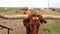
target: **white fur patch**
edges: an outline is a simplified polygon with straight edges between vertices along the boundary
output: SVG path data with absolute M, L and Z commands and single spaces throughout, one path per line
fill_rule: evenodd
M 34 17 L 31 19 L 40 19 L 38 17 Z

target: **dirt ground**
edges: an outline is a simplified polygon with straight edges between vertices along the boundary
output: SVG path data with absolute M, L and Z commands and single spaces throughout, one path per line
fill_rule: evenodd
M 13 31 L 10 31 L 10 34 L 26 34 L 26 30 L 23 24 L 23 19 L 10 20 L 6 19 L 0 18 L 0 25 L 4 25 L 5 26 L 13 29 Z M 45 14 L 56 15 L 60 15 L 60 13 L 56 12 L 54 12 L 46 11 L 48 12 L 44 11 L 40 12 L 40 11 L 37 13 L 41 14 Z M 20 12 L 17 12 L 17 13 L 13 11 L 14 12 L 0 12 L 0 14 L 10 14 L 8 15 L 20 14 Z M 7 34 L 7 29 L 1 29 L 1 26 L 0 28 L 0 34 Z M 39 30 L 39 34 L 47 34 L 49 33 L 40 28 Z M 53 22 L 52 20 L 47 20 L 48 22 L 50 22 L 48 21 Z

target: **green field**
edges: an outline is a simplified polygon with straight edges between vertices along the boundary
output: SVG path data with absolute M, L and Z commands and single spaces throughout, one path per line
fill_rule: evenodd
M 48 23 L 44 26 L 45 25 L 41 25 L 41 28 L 47 29 L 45 31 L 49 32 L 47 33 L 50 34 L 60 34 L 60 20 L 55 20 L 54 23 L 50 24 Z
M 7 11 L 16 11 L 18 9 L 16 8 L 7 8 Z M 0 7 L 0 11 L 4 11 L 5 8 Z M 41 9 L 39 8 L 34 8 L 34 10 L 39 11 Z
M 0 8 L 0 11 L 4 11 L 4 8 Z
M 18 8 L 9 7 L 8 6 L 7 11 L 16 11 L 17 9 Z M 60 8 L 48 8 L 55 11 L 60 12 Z M 0 11 L 4 11 L 5 8 L 4 7 L 0 7 Z M 40 8 L 34 8 L 35 11 L 40 11 Z M 46 9 L 46 8 L 45 7 L 45 9 Z
M 7 11 L 16 11 L 18 9 L 16 8 L 7 8 Z M 5 8 L 1 8 L 0 6 L 0 12 L 3 11 L 5 11 Z
M 7 11 L 16 11 L 18 9 L 16 8 L 7 8 Z

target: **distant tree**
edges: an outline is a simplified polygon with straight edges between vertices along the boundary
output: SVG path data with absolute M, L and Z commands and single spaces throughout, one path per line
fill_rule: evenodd
M 49 8 L 50 10 L 55 11 L 56 11 L 55 8 Z

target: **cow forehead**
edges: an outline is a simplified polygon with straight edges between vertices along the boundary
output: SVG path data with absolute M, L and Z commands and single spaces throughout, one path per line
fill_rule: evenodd
M 31 19 L 39 19 L 39 17 L 34 17 Z

